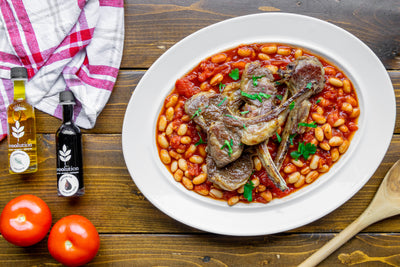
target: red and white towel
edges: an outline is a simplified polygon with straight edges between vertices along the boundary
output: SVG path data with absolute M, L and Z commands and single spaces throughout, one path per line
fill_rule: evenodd
M 72 90 L 77 100 L 75 108 L 75 120 L 78 126 L 85 128 L 93 128 L 97 117 L 107 103 L 117 78 L 122 56 L 124 37 L 124 19 L 123 0 L 53 0 L 49 1 L 37 0 L 0 0 L 0 106 L 0 141 L 7 133 L 6 107 L 13 101 L 13 87 L 9 77 L 11 67 L 23 66 L 28 69 L 29 80 L 26 86 L 26 99 L 36 108 L 59 118 L 62 118 L 62 110 L 59 104 L 59 92 L 66 90 Z

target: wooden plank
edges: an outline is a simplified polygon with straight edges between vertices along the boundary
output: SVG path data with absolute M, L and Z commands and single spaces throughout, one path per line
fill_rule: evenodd
M 350 32 L 367 44 L 378 56 L 387 69 L 400 69 L 400 23 L 400 12 L 399 3 L 395 0 L 385 0 L 379 2 L 379 8 L 374 3 L 361 0 L 351 1 L 336 1 L 326 0 L 318 1 L 318 6 L 314 2 L 283 0 L 279 1 L 265 0 L 246 1 L 234 0 L 225 0 L 215 1 L 211 0 L 199 1 L 192 0 L 184 1 L 173 0 L 168 2 L 155 0 L 130 0 L 125 2 L 125 41 L 122 68 L 148 68 L 157 58 L 178 41 L 200 29 L 215 23 L 231 18 L 250 14 L 270 12 L 285 12 L 306 15 L 321 19 L 332 23 Z
M 138 83 L 144 74 L 144 71 L 121 70 L 119 74 L 117 82 L 113 92 L 106 106 L 98 118 L 95 128 L 88 130 L 84 130 L 85 133 L 110 133 L 114 134 L 116 133 L 120 134 L 122 131 L 122 126 L 126 108 L 133 92 Z M 36 111 L 37 123 L 37 133 L 55 133 L 61 123 L 61 121 L 46 114 L 40 111 Z M 395 91 L 397 106 L 397 114 L 400 114 L 400 71 L 388 71 L 391 80 Z M 396 120 L 395 133 L 400 133 L 400 116 L 397 116 Z
M 330 234 L 286 234 L 255 237 L 231 237 L 212 235 L 101 235 L 101 246 L 98 254 L 89 265 L 153 266 L 263 266 L 267 265 L 278 266 L 296 266 L 327 242 L 335 236 Z M 400 234 L 359 234 L 322 262 L 319 266 L 335 266 L 344 264 L 348 266 L 359 264 L 371 266 L 400 266 L 400 255 L 398 247 L 400 243 Z M 46 238 L 38 244 L 29 248 L 20 248 L 9 244 L 4 240 L 0 240 L 0 261 L 2 265 L 12 266 L 52 265 L 57 262 L 47 253 Z
M 0 143 L 0 158 L 5 159 L 0 162 L 0 207 L 3 207 L 11 199 L 22 194 L 35 194 L 47 202 L 52 212 L 54 221 L 71 214 L 82 214 L 91 220 L 101 233 L 198 233 L 199 231 L 184 225 L 165 215 L 148 202 L 135 185 L 130 176 L 125 165 L 121 147 L 121 135 L 84 134 L 83 138 L 84 152 L 84 167 L 86 190 L 86 194 L 78 199 L 70 199 L 57 197 L 56 187 L 55 160 L 55 150 L 54 135 L 46 134 L 38 135 L 39 169 L 37 173 L 26 176 L 8 174 L 7 167 L 7 157 L 6 142 Z M 397 160 L 400 153 L 400 135 L 395 135 L 388 151 L 382 163 L 368 183 L 351 199 L 341 207 L 317 221 L 289 232 L 338 232 L 344 228 L 360 215 L 367 206 L 377 189 L 382 179 L 392 164 Z M 365 232 L 397 232 L 400 221 L 400 217 L 398 216 L 370 226 Z

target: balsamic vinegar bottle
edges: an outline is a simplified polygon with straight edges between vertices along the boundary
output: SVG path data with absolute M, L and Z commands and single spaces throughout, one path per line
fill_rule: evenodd
M 25 82 L 28 78 L 27 69 L 23 67 L 15 67 L 11 69 L 11 79 L 14 85 L 14 100 L 7 108 L 8 151 L 9 173 L 14 174 L 19 174 L 32 173 L 37 171 L 37 146 L 35 120 L 35 112 L 33 107 L 25 100 Z
M 57 167 L 57 178 L 58 196 L 69 197 L 76 196 L 80 196 L 84 194 L 84 189 L 82 159 L 82 151 L 81 130 L 73 123 L 73 107 L 75 104 L 75 98 L 71 91 L 64 91 L 59 94 L 60 104 L 63 108 L 63 122 L 59 129 L 56 131 Z

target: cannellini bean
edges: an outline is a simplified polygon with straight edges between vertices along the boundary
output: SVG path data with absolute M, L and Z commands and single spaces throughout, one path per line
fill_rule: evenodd
M 257 156 L 253 158 L 254 167 L 256 171 L 260 171 L 262 168 L 262 164 L 260 158 L 259 160 L 259 156 L 258 158 Z
M 239 201 L 239 197 L 237 196 L 232 196 L 234 197 L 230 197 L 227 202 L 229 206 L 231 206 L 237 204 Z
M 270 202 L 271 201 L 273 197 L 271 192 L 269 191 L 265 191 L 260 194 L 260 196 L 266 200 L 268 202 Z
M 331 149 L 330 145 L 326 142 L 321 142 L 319 145 L 321 149 L 326 150 L 324 151 L 329 151 Z
M 326 122 L 326 118 L 320 114 L 316 113 L 312 113 L 311 115 L 314 121 L 319 124 L 324 124 Z
M 305 181 L 305 182 L 309 184 L 313 182 L 319 175 L 318 171 L 312 171 L 306 176 Z
M 183 171 L 187 171 L 188 169 L 188 165 L 186 160 L 182 158 L 178 160 L 178 164 L 179 168 Z
M 183 115 L 181 118 L 182 121 L 185 122 L 189 122 L 190 120 L 190 116 L 188 115 Z
M 339 146 L 338 150 L 339 149 L 340 154 L 342 154 L 346 152 L 349 146 L 349 142 L 350 141 L 346 140 Z
M 327 123 L 323 125 L 322 128 L 324 132 L 325 138 L 329 140 L 330 139 L 332 138 L 332 129 L 330 124 L 328 123 Z
M 311 171 L 310 167 L 306 166 L 307 167 L 302 168 L 300 172 L 302 175 L 306 175 Z
M 206 164 L 202 164 L 201 168 L 204 173 L 207 173 L 207 165 Z
M 205 149 L 207 147 L 203 146 L 199 146 L 198 149 L 199 153 L 202 157 L 206 157 L 207 153 Z
M 172 95 L 169 100 L 166 104 L 165 106 L 166 108 L 173 107 L 175 106 L 178 100 L 178 96 L 176 95 Z
M 184 173 L 185 177 L 189 178 L 191 181 L 193 177 L 190 173 L 189 170 L 186 170 Z
M 298 188 L 304 185 L 305 181 L 305 176 L 303 175 L 301 175 L 299 179 L 295 184 L 294 182 L 294 187 L 297 188 Z
M 289 48 L 278 48 L 277 50 L 277 54 L 287 56 L 291 54 L 291 49 Z
M 195 186 L 194 189 L 196 192 L 197 193 L 205 196 L 209 195 L 209 191 L 208 188 L 204 187 L 201 187 Z
M 239 56 L 243 57 L 247 57 L 251 55 L 253 51 L 251 48 L 245 47 L 240 47 L 237 52 Z
M 174 174 L 173 176 L 176 181 L 179 182 L 182 180 L 183 176 L 183 171 L 179 169 L 174 173 Z
M 219 73 L 215 75 L 210 81 L 210 85 L 214 86 L 215 85 L 220 84 L 218 83 L 222 82 L 223 78 L 223 75 Z
M 258 56 L 259 59 L 262 60 L 270 60 L 270 58 L 267 54 L 263 53 L 259 53 Z
M 349 117 L 352 118 L 357 118 L 360 114 L 360 109 L 358 108 L 353 108 L 353 112 L 351 113 Z
M 173 132 L 173 126 L 172 122 L 170 123 L 169 123 L 165 131 L 166 135 L 171 135 Z
M 182 179 L 182 183 L 188 190 L 192 190 L 194 186 L 193 185 L 192 181 L 188 178 L 187 177 L 183 177 Z
M 349 114 L 351 114 L 353 111 L 353 107 L 350 103 L 344 102 L 342 105 L 341 110 Z
M 346 121 L 342 118 L 337 119 L 334 123 L 333 126 L 334 127 L 338 127 L 342 126 L 345 122 Z
M 358 106 L 357 100 L 351 96 L 347 96 L 346 98 L 346 102 L 350 103 L 353 107 L 353 108 Z
M 272 54 L 277 52 L 277 46 L 275 45 L 266 45 L 262 47 L 261 50 L 264 53 L 268 54 Z
M 324 173 L 328 171 L 329 170 L 329 166 L 326 164 L 322 165 L 318 170 L 320 173 Z
M 332 85 L 336 87 L 341 87 L 343 86 L 343 82 L 340 79 L 331 77 L 331 78 L 328 79 L 328 82 Z
M 167 120 L 165 115 L 161 115 L 159 120 L 158 127 L 159 131 L 163 132 L 163 130 L 164 132 L 167 126 Z
M 166 137 L 165 138 L 165 134 L 162 134 L 158 135 L 157 139 L 158 143 L 160 146 L 160 147 L 165 149 L 169 147 L 169 143 Z
M 315 138 L 313 138 L 310 142 L 310 143 L 315 145 L 316 147 L 318 144 L 318 140 Z
M 301 160 L 297 159 L 299 160 L 292 159 L 291 162 L 292 163 L 296 166 L 300 168 L 304 166 L 304 164 Z
M 324 113 L 324 109 L 322 107 L 318 106 L 316 108 L 316 112 L 321 115 L 325 114 Z
M 178 135 L 182 136 L 186 134 L 188 129 L 188 128 L 187 124 L 181 124 L 178 129 L 177 132 Z
M 178 163 L 175 159 L 174 161 L 172 161 L 170 168 L 170 169 L 172 173 L 176 173 L 175 172 L 178 168 Z
M 214 188 L 212 189 L 211 189 L 209 193 L 210 195 L 211 196 L 215 198 L 221 199 L 223 197 L 223 193 L 219 190 Z
M 317 155 L 313 155 L 313 156 L 310 163 L 310 169 L 314 169 L 313 170 L 317 169 L 319 164 L 318 165 L 320 157 Z
M 206 81 L 204 81 L 204 82 L 200 84 L 200 89 L 203 91 L 208 91 L 206 90 L 210 87 L 208 82 Z
M 300 178 L 301 175 L 300 172 L 293 172 L 295 173 L 291 173 L 288 177 L 287 181 L 289 184 L 293 184 L 297 182 Z
M 333 162 L 337 161 L 339 158 L 339 152 L 337 148 L 333 148 L 330 152 L 331 154 L 331 158 Z
M 329 140 L 329 145 L 332 146 L 336 147 L 341 145 L 343 142 L 344 141 L 342 137 L 338 136 L 334 136 L 330 139 Z
M 244 186 L 239 187 L 236 191 L 238 191 L 236 192 L 240 194 L 244 193 Z
M 189 158 L 191 156 L 196 152 L 197 148 L 194 144 L 191 144 L 187 150 L 186 150 L 185 154 L 185 158 Z
M 346 93 L 351 93 L 352 88 L 351 87 L 350 81 L 346 79 L 344 80 L 343 81 L 343 91 Z
M 173 158 L 177 160 L 183 157 L 182 156 L 182 155 L 173 150 L 170 150 L 169 153 L 169 155 Z
M 302 56 L 303 55 L 303 51 L 300 49 L 296 49 L 294 56 L 295 58 L 296 59 Z
M 160 151 L 160 155 L 161 161 L 165 164 L 170 164 L 171 162 L 171 158 L 167 150 L 163 149 Z
M 201 173 L 192 180 L 193 184 L 197 185 L 200 184 L 201 184 L 207 180 L 207 174 L 205 173 Z
M 192 140 L 189 136 L 183 136 L 180 141 L 182 144 L 187 144 L 191 143 L 191 139 Z
M 285 166 L 283 171 L 288 174 L 297 171 L 297 170 L 296 166 L 290 163 L 289 164 Z
M 344 133 L 347 133 L 349 130 L 347 126 L 345 125 L 343 125 L 339 127 L 339 130 Z
M 260 183 L 260 181 L 258 177 L 256 177 L 252 179 L 251 182 L 252 182 L 254 187 L 257 187 Z
M 220 53 L 222 54 L 219 54 L 212 56 L 211 60 L 213 63 L 217 63 L 217 64 L 225 62 L 226 58 L 227 60 L 227 55 Z
M 278 67 L 274 65 L 267 65 L 266 68 L 270 70 L 272 74 L 276 74 L 278 70 Z
M 316 127 L 315 130 L 315 138 L 320 142 L 322 142 L 324 138 L 324 133 L 321 127 Z
M 168 121 L 172 121 L 172 120 L 174 116 L 174 109 L 173 107 L 169 107 L 166 111 L 165 113 L 167 120 Z
M 199 164 L 203 163 L 204 160 L 203 157 L 196 155 L 192 156 L 189 158 L 189 160 L 190 162 Z
M 266 186 L 262 184 L 260 184 L 259 186 L 258 184 L 257 190 L 258 192 L 262 192 L 266 190 Z
M 324 67 L 325 73 L 327 75 L 335 75 L 336 73 L 335 69 L 331 67 Z

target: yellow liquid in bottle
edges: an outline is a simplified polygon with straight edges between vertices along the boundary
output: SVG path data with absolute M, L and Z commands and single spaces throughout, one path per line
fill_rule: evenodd
M 35 114 L 34 109 L 25 99 L 25 92 L 24 81 L 14 81 L 14 102 L 10 104 L 7 110 L 8 134 L 8 152 L 9 172 L 13 174 L 30 173 L 37 171 L 37 149 L 35 119 Z

